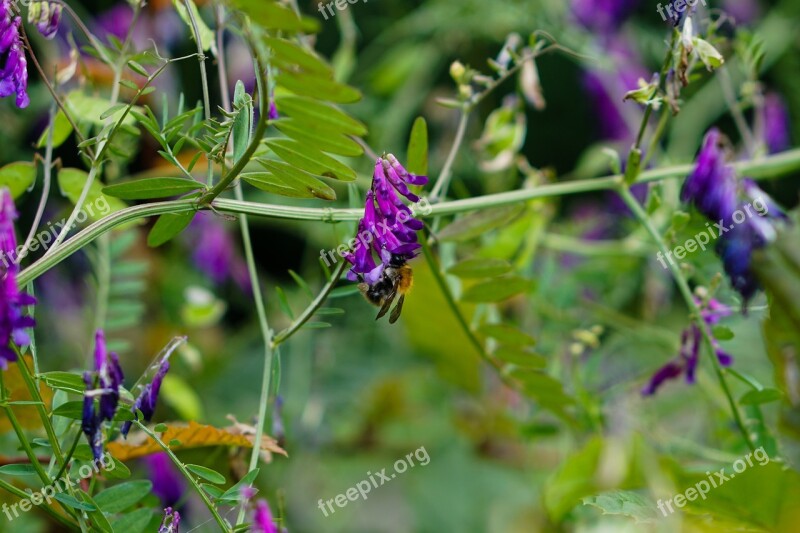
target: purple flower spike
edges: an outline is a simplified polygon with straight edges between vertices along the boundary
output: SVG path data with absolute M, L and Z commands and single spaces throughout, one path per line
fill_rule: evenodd
M 16 93 L 16 105 L 20 108 L 26 108 L 30 102 L 27 92 L 27 84 L 28 76 L 26 59 L 19 29 L 21 22 L 20 17 L 12 17 L 11 0 L 0 0 L 0 65 L 4 65 L 0 69 L 0 97 L 6 97 Z
M 140 394 L 136 399 L 134 404 L 131 410 L 135 415 L 137 410 L 141 411 L 144 419 L 147 423 L 151 420 L 154 414 L 161 385 L 164 378 L 169 369 L 169 362 L 165 359 L 161 364 L 151 383 L 146 384 Z M 132 421 L 126 421 L 121 428 L 121 433 L 126 437 L 132 425 Z
M 26 293 L 19 291 L 16 279 L 19 268 L 16 258 L 17 245 L 14 225 L 17 215 L 15 207 L 9 191 L 5 188 L 0 191 L 0 290 L 2 294 L 0 298 L 0 369 L 6 370 L 9 362 L 17 361 L 16 352 L 9 346 L 12 341 L 19 346 L 26 346 L 31 342 L 25 330 L 35 325 L 34 319 L 23 315 L 23 307 L 35 304 L 36 300 Z
M 111 421 L 115 415 L 119 399 L 119 389 L 123 380 L 123 374 L 116 353 L 108 354 L 103 331 L 98 329 L 95 336 L 94 373 L 85 372 L 83 377 L 85 385 L 82 424 L 82 430 L 87 437 L 95 459 L 99 459 L 102 454 L 102 421 Z
M 781 97 L 773 92 L 765 96 L 763 109 L 764 137 L 769 153 L 773 154 L 786 150 L 791 146 L 791 141 L 790 137 L 791 125 L 789 114 L 785 103 Z
M 28 11 L 28 23 L 35 23 L 39 32 L 47 39 L 52 39 L 57 32 L 62 14 L 63 7 L 61 4 L 47 1 L 38 1 L 31 4 Z
M 277 525 L 273 520 L 269 507 L 266 501 L 262 499 L 257 502 L 254 514 L 253 527 L 252 531 L 255 533 L 280 533 Z
M 169 507 L 173 507 L 180 501 L 184 494 L 185 490 L 185 483 L 183 478 L 172 462 L 168 455 L 164 452 L 160 452 L 145 457 L 144 461 L 148 472 L 148 476 L 153 485 L 152 491 L 161 501 L 162 505 Z
M 165 514 L 157 533 L 179 533 L 179 524 L 181 518 L 179 512 L 171 507 L 168 507 L 163 510 Z
M 401 196 L 413 202 L 418 202 L 420 198 L 409 189 L 409 185 L 425 185 L 428 181 L 427 177 L 409 173 L 392 154 L 378 159 L 375 165 L 372 185 L 366 195 L 364 214 L 358 225 L 357 243 L 354 249 L 343 257 L 354 266 L 347 273 L 348 280 L 374 284 L 381 278 L 384 268 L 392 261 L 393 257 L 401 257 L 405 260 L 415 257 L 421 247 L 416 232 L 424 227 L 423 223 L 414 217 L 414 212 L 401 200 Z M 375 262 L 375 253 L 380 259 L 380 263 Z

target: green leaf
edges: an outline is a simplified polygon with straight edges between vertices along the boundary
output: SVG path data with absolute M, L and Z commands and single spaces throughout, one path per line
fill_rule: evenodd
M 285 293 L 281 287 L 276 286 L 276 293 L 278 297 L 279 306 L 280 306 L 283 312 L 293 320 L 295 317 L 292 311 Z
M 260 160 L 259 162 L 270 172 L 253 172 L 241 174 L 242 179 L 263 190 L 287 196 L 306 198 L 318 198 L 328 200 L 336 200 L 336 192 L 323 182 L 311 175 L 282 162 L 276 161 Z
M 119 460 L 112 458 L 114 462 L 114 468 L 109 468 L 104 470 L 103 474 L 106 478 L 113 479 L 126 479 L 130 477 L 131 473 L 127 466 Z M 125 411 L 130 412 L 129 410 L 125 409 Z
M 186 469 L 203 479 L 215 484 L 223 484 L 226 480 L 225 476 L 211 469 L 199 465 L 187 464 Z
M 7 187 L 13 199 L 17 199 L 31 187 L 36 177 L 37 172 L 36 167 L 33 163 L 27 162 L 16 162 L 5 165 L 0 169 L 0 188 Z
M 272 37 L 268 37 L 264 39 L 265 44 L 271 48 L 274 53 L 270 58 L 273 65 L 284 71 L 296 71 L 298 68 L 302 70 L 329 78 L 333 78 L 333 72 L 330 66 L 324 61 L 315 55 L 295 43 L 282 38 Z
M 351 103 L 359 101 L 362 95 L 358 90 L 345 84 L 340 83 L 330 78 L 320 77 L 314 74 L 282 71 L 276 77 L 276 81 L 278 85 L 287 89 L 293 93 L 300 96 L 309 96 L 321 100 L 338 103 Z
M 103 512 L 110 513 L 118 513 L 124 511 L 137 503 L 150 493 L 153 485 L 149 480 L 138 480 L 127 482 L 113 486 L 101 492 L 94 496 L 94 500 L 97 505 Z
M 195 211 L 185 213 L 177 214 L 168 213 L 161 216 L 157 221 L 149 233 L 147 242 L 150 247 L 157 247 L 162 245 L 169 241 L 181 233 L 190 224 L 194 217 Z
M 418 117 L 414 123 L 411 132 L 408 146 L 406 168 L 411 173 L 419 175 L 428 175 L 428 136 L 427 123 L 423 117 Z
M 717 340 L 722 341 L 732 340 L 735 336 L 732 330 L 725 326 L 718 325 L 713 328 L 713 335 Z
M 521 293 L 526 292 L 533 287 L 533 282 L 527 279 L 515 276 L 509 276 L 511 277 L 497 278 L 478 283 L 466 289 L 461 298 L 462 301 L 467 302 L 484 303 L 489 302 L 499 302 Z
M 521 347 L 532 346 L 536 344 L 535 339 L 531 336 L 515 327 L 504 324 L 486 324 L 478 328 L 478 333 L 483 336 L 493 338 L 502 344 L 517 347 Z
M 288 272 L 293 279 L 301 289 L 305 291 L 311 298 L 315 296 L 314 292 L 305 280 L 298 274 L 293 270 L 289 269 Z
M 754 390 L 749 391 L 742 396 L 738 402 L 742 405 L 758 405 L 782 400 L 784 396 L 782 392 L 776 389 L 771 388 L 768 388 L 756 391 Z
M 38 375 L 50 388 L 72 392 L 78 394 L 83 394 L 85 390 L 85 385 L 81 376 L 73 373 L 61 371 L 53 371 Z
M 130 533 L 143 533 L 149 524 L 154 515 L 153 511 L 148 508 L 140 508 L 121 516 L 119 519 L 112 521 L 112 526 L 115 531 Z
M 69 401 L 62 404 L 52 411 L 53 416 L 60 416 L 76 420 L 81 420 L 83 416 L 83 401 Z
M 186 178 L 168 177 L 156 177 L 136 180 L 107 186 L 102 189 L 103 194 L 126 200 L 149 199 L 177 196 L 198 190 L 205 187 L 203 184 Z
M 279 157 L 285 162 L 310 173 L 342 181 L 355 181 L 357 177 L 355 171 L 332 157 L 322 153 L 314 148 L 291 139 L 270 139 L 265 142 L 273 151 Z
M 276 30 L 280 30 L 294 33 L 298 32 L 309 33 L 315 33 L 319 28 L 319 24 L 316 20 L 305 17 L 300 17 L 292 10 L 282 6 L 273 0 L 234 0 L 233 5 L 240 9 L 253 19 L 258 25 L 266 29 Z
M 234 162 L 238 162 L 247 150 L 251 140 L 254 111 L 252 98 L 246 93 L 244 83 L 240 80 L 236 83 L 234 95 L 234 107 L 239 110 L 234 122 L 233 131 L 233 140 L 234 148 L 233 152 Z
M 54 149 L 61 146 L 69 137 L 73 131 L 72 126 L 67 117 L 62 110 L 59 109 L 54 118 L 52 144 Z M 37 142 L 37 148 L 44 148 L 47 144 L 50 128 L 48 127 L 42 134 Z
M 464 242 L 484 235 L 488 232 L 495 229 L 506 226 L 518 217 L 525 211 L 525 206 L 515 206 L 484 210 L 464 216 L 455 220 L 438 233 L 439 240 L 448 241 Z
M 321 151 L 351 157 L 357 157 L 363 154 L 363 149 L 359 144 L 348 137 L 334 130 L 325 129 L 325 123 L 309 123 L 295 119 L 280 119 L 272 123 L 276 128 L 287 136 L 308 145 L 313 146 Z
M 245 475 L 242 479 L 219 496 L 218 500 L 236 501 L 240 499 L 240 492 L 242 488 L 250 486 L 255 480 L 259 473 L 260 469 L 256 468 Z
M 76 117 L 81 121 L 87 121 L 97 126 L 106 126 L 106 121 L 102 118 L 105 112 L 113 107 L 112 102 L 104 98 L 88 95 L 80 90 L 74 90 L 66 96 L 65 103 L 70 112 L 71 116 Z M 128 113 L 123 121 L 124 124 L 133 125 L 137 121 L 132 114 Z M 143 113 L 144 109 L 138 106 L 133 106 L 132 111 Z
M 0 474 L 12 476 L 18 476 L 37 475 L 37 471 L 32 464 L 9 464 L 0 467 Z
M 547 366 L 547 360 L 544 356 L 518 348 L 500 347 L 493 352 L 493 355 L 504 362 L 513 364 L 520 367 L 542 369 Z
M 153 432 L 158 433 L 163 433 L 167 431 L 168 427 L 166 424 L 160 423 L 153 427 Z
M 90 220 L 97 221 L 111 213 L 124 209 L 128 206 L 119 199 L 103 194 L 102 184 L 96 179 L 90 186 L 84 202 L 82 210 Z M 64 168 L 58 172 L 58 181 L 61 192 L 75 205 L 79 199 L 83 188 L 88 178 L 88 174 L 80 169 Z
M 358 136 L 366 135 L 367 127 L 361 122 L 353 118 L 334 106 L 308 97 L 286 95 L 276 97 L 275 101 L 277 108 L 281 114 L 298 119 L 303 122 L 317 124 L 336 132 Z
M 501 259 L 489 258 L 475 258 L 462 261 L 454 265 L 448 269 L 447 273 L 465 279 L 472 279 L 496 277 L 507 273 L 512 270 L 512 265 L 507 261 Z
M 604 515 L 619 515 L 634 518 L 636 523 L 642 523 L 651 522 L 660 517 L 656 511 L 656 503 L 650 499 L 637 492 L 629 491 L 614 490 L 597 495 L 582 498 L 583 505 L 590 505 L 599 508 Z
M 96 507 L 90 504 L 82 502 L 77 499 L 71 495 L 61 492 L 55 494 L 54 498 L 65 505 L 72 508 L 85 511 L 95 511 Z
M 200 42 L 203 50 L 207 51 L 211 50 L 214 55 L 216 55 L 215 36 L 214 32 L 210 29 L 202 18 L 193 0 L 188 0 L 191 11 L 197 25 Z M 173 0 L 173 4 L 179 15 L 184 22 L 188 27 L 191 34 L 194 38 L 194 26 L 191 18 L 186 8 L 185 0 Z

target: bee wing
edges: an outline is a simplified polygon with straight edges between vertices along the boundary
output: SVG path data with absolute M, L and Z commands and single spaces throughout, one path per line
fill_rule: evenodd
M 404 301 L 404 295 L 401 295 L 399 299 L 390 316 L 389 323 L 393 324 L 399 319 L 402 309 Z
M 391 292 L 385 300 L 377 316 L 376 317 L 376 321 L 382 317 L 387 313 L 397 294 L 397 287 L 396 283 L 393 287 Z

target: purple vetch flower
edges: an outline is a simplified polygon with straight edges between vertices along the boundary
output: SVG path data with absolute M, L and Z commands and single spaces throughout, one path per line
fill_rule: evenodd
M 733 17 L 737 23 L 748 25 L 760 17 L 760 8 L 756 0 L 724 0 L 722 8 L 725 12 Z
M 681 193 L 681 201 L 692 203 L 703 214 L 711 220 L 721 232 L 715 248 L 734 289 L 743 297 L 743 310 L 759 288 L 759 283 L 751 267 L 751 259 L 754 250 L 762 248 L 776 237 L 774 224 L 778 220 L 789 221 L 776 203 L 751 180 L 737 181 L 734 168 L 726 162 L 726 154 L 719 131 L 713 128 L 706 136 L 694 170 L 684 183 Z M 752 214 L 752 207 L 758 212 Z
M 234 241 L 224 224 L 211 213 L 201 212 L 194 218 L 187 233 L 187 241 L 192 250 L 192 259 L 195 266 L 217 285 L 224 283 L 227 279 L 232 279 L 244 292 L 251 292 L 250 278 L 246 266 L 237 249 Z
M 623 24 L 636 8 L 639 0 L 571 0 L 571 10 L 578 23 L 588 30 L 609 34 L 615 32 Z
M 681 341 L 681 348 L 678 357 L 657 370 L 642 390 L 642 394 L 647 396 L 654 395 L 665 382 L 684 375 L 687 383 L 692 385 L 695 381 L 695 373 L 699 358 L 699 350 L 703 340 L 703 334 L 700 328 L 696 324 L 692 324 L 682 332 Z M 706 327 L 717 324 L 721 318 L 731 315 L 731 309 L 712 298 L 701 310 L 701 317 L 705 323 Z M 733 362 L 732 356 L 722 350 L 717 340 L 712 335 L 712 344 L 715 354 L 722 366 L 730 366 Z M 699 306 L 703 304 L 696 300 Z
M 13 16 L 11 0 L 0 0 L 0 99 L 16 93 L 16 105 L 20 108 L 26 108 L 30 102 L 27 92 L 28 75 L 27 70 L 27 63 L 20 33 L 21 18 Z
M 791 124 L 788 110 L 784 101 L 778 94 L 773 93 L 769 93 L 765 96 L 762 112 L 762 117 L 764 128 L 764 141 L 770 154 L 781 152 L 787 149 L 791 146 L 790 132 L 791 132 Z
M 144 421 L 149 422 L 154 414 L 159 393 L 162 382 L 170 366 L 168 360 L 164 359 L 161 363 L 151 383 L 146 384 L 135 401 L 131 410 L 135 415 L 137 410 L 141 411 Z M 126 437 L 132 425 L 132 421 L 126 421 L 121 428 L 121 434 Z
M 416 257 L 420 246 L 416 232 L 423 228 L 423 223 L 414 217 L 414 212 L 399 198 L 401 196 L 412 202 L 419 202 L 420 198 L 409 189 L 408 185 L 425 185 L 428 181 L 427 177 L 409 173 L 391 153 L 385 158 L 380 158 L 376 161 L 371 189 L 366 194 L 364 215 L 359 222 L 356 248 L 343 257 L 353 265 L 346 277 L 352 281 L 364 281 L 371 284 L 380 279 L 384 269 L 394 257 L 401 257 L 406 260 Z M 376 263 L 374 253 L 380 258 L 380 262 Z
M 179 533 L 179 525 L 181 517 L 178 511 L 173 509 L 171 506 L 164 509 L 164 516 L 157 533 Z
M 256 503 L 256 507 L 254 513 L 253 524 L 252 533 L 280 533 L 277 525 L 273 520 L 268 504 L 265 500 L 261 499 Z
M 271 99 L 269 105 L 268 119 L 271 120 L 277 120 L 279 117 L 279 115 L 274 99 Z
M 85 372 L 83 378 L 86 388 L 84 394 L 83 405 L 82 430 L 87 437 L 95 459 L 99 459 L 102 454 L 103 443 L 102 428 L 103 421 L 111 421 L 115 414 L 119 399 L 119 388 L 123 380 L 123 374 L 116 354 L 107 352 L 105 338 L 102 330 L 97 330 L 95 337 L 94 372 Z
M 0 282 L 0 336 L 0 369 L 6 370 L 9 363 L 17 360 L 16 352 L 10 347 L 11 341 L 18 346 L 25 346 L 31 343 L 25 329 L 35 326 L 34 318 L 23 315 L 23 308 L 36 303 L 35 298 L 28 294 L 19 290 L 16 278 L 19 268 L 16 258 L 17 244 L 14 225 L 17 215 L 13 200 L 8 190 L 4 187 L 0 192 L 0 273 L 1 277 Z
M 46 1 L 38 1 L 33 3 L 29 6 L 28 15 L 28 22 L 36 25 L 39 32 L 47 39 L 52 39 L 57 32 L 62 14 L 63 6 L 58 3 Z
M 153 485 L 152 491 L 160 500 L 162 505 L 168 507 L 174 507 L 182 498 L 186 489 L 184 480 L 181 474 L 174 465 L 166 452 L 160 452 L 145 457 L 144 462 L 148 472 L 148 476 Z

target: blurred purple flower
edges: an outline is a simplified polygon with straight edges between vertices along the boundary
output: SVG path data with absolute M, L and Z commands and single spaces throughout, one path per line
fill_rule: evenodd
M 180 501 L 184 494 L 185 490 L 185 483 L 181 474 L 174 465 L 166 452 L 160 452 L 145 457 L 144 462 L 148 472 L 148 476 L 153 485 L 152 491 L 160 500 L 162 505 L 166 507 L 173 507 Z
M 165 358 L 160 365 L 151 383 L 146 384 L 135 401 L 131 410 L 135 415 L 137 410 L 141 411 L 144 421 L 149 422 L 152 418 L 154 414 L 161 385 L 164 378 L 169 369 L 169 362 Z M 121 428 L 121 434 L 126 437 L 132 425 L 132 421 L 126 421 Z
M 571 0 L 571 10 L 577 22 L 588 30 L 609 34 L 615 32 L 637 8 L 638 0 Z
M 28 22 L 36 25 L 38 31 L 47 39 L 52 39 L 55 35 L 58 29 L 62 14 L 63 6 L 58 3 L 46 1 L 37 1 L 30 4 L 28 12 Z
M 123 380 L 123 375 L 117 354 L 107 352 L 104 334 L 102 330 L 98 330 L 95 335 L 94 372 L 84 372 L 83 379 L 86 386 L 83 403 L 82 430 L 87 437 L 95 459 L 99 459 L 102 454 L 102 434 L 101 427 L 103 421 L 111 421 L 115 414 L 119 399 L 119 389 Z M 99 401 L 95 400 L 99 397 Z
M 193 250 L 192 257 L 195 266 L 216 284 L 221 284 L 230 279 L 236 282 L 243 291 L 247 292 L 251 290 L 250 278 L 244 261 L 238 253 L 233 239 L 223 223 L 211 213 L 201 211 L 192 222 L 187 237 L 190 246 Z
M 258 501 L 254 512 L 253 526 L 252 533 L 280 533 L 277 525 L 273 520 L 269 507 L 266 501 L 262 499 Z
M 7 189 L 3 187 L 0 191 L 0 270 L 2 295 L 0 295 L 0 369 L 5 370 L 9 362 L 16 361 L 17 357 L 16 352 L 9 346 L 12 341 L 19 346 L 26 346 L 31 342 L 24 329 L 35 326 L 34 318 L 23 315 L 23 307 L 35 304 L 36 300 L 28 294 L 20 291 L 17 284 L 16 276 L 19 271 L 18 262 L 16 258 L 17 246 L 14 223 L 17 217 L 17 213 L 11 195 Z
M 764 128 L 764 139 L 768 149 L 769 153 L 774 154 L 788 149 L 791 145 L 790 135 L 791 125 L 789 114 L 784 100 L 777 93 L 768 93 L 764 99 L 764 104 L 762 112 Z
M 391 153 L 385 158 L 379 158 L 375 164 L 372 186 L 366 195 L 364 216 L 359 222 L 356 248 L 343 257 L 353 265 L 346 277 L 352 281 L 363 281 L 372 284 L 379 280 L 384 268 L 392 261 L 401 258 L 407 260 L 416 256 L 420 246 L 416 232 L 423 228 L 422 222 L 414 218 L 413 211 L 403 203 L 398 194 L 413 202 L 417 202 L 421 199 L 409 190 L 408 185 L 425 185 L 429 178 L 409 173 Z M 376 265 L 373 250 L 379 257 L 381 262 Z
M 720 233 L 716 248 L 733 287 L 743 297 L 743 310 L 759 288 L 759 283 L 751 268 L 751 258 L 754 250 L 761 248 L 775 238 L 774 221 L 788 219 L 776 203 L 751 180 L 743 180 L 740 186 L 737 182 L 734 168 L 726 162 L 726 153 L 719 130 L 712 129 L 707 134 L 693 171 L 684 183 L 681 193 L 681 200 L 692 204 L 715 224 Z M 751 205 L 765 207 L 756 214 L 751 214 L 748 210 Z M 735 221 L 736 212 L 749 214 L 742 221 Z M 745 196 L 750 205 L 745 206 L 741 196 Z
M 170 507 L 164 509 L 165 514 L 158 530 L 158 533 L 179 533 L 179 526 L 181 517 L 178 511 Z
M 268 119 L 271 120 L 277 120 L 279 117 L 279 115 L 274 99 L 271 99 L 269 104 L 269 108 Z
M 28 78 L 27 63 L 20 33 L 21 18 L 13 16 L 11 0 L 0 0 L 0 99 L 16 93 L 16 106 L 23 109 L 28 106 L 30 101 L 27 92 L 27 82 Z
M 737 23 L 746 25 L 750 24 L 760 17 L 760 8 L 756 0 L 724 0 L 722 8 L 725 12 L 734 18 Z
M 695 323 L 682 332 L 680 353 L 678 358 L 669 362 L 657 370 L 642 390 L 642 394 L 647 396 L 655 394 L 660 387 L 667 381 L 677 378 L 683 374 L 686 378 L 686 383 L 694 384 L 697 364 L 699 360 L 699 349 L 703 339 L 703 334 L 701 330 Z M 717 324 L 721 318 L 728 316 L 732 313 L 729 308 L 717 301 L 712 299 L 701 311 L 701 316 L 707 327 Z M 733 361 L 733 357 L 721 349 L 717 340 L 712 335 L 712 345 L 715 351 L 715 355 L 723 366 L 730 366 Z M 702 302 L 697 301 L 699 306 Z

